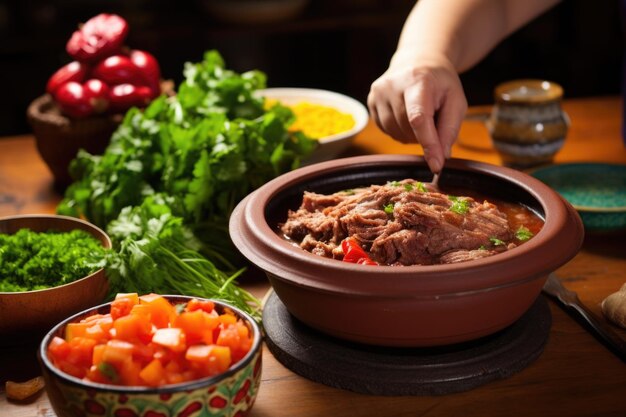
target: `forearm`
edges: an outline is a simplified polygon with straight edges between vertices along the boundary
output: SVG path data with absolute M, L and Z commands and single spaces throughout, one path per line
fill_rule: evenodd
M 396 53 L 390 65 L 402 64 L 408 61 L 436 59 L 442 56 L 448 59 L 458 72 L 465 71 L 477 63 L 486 55 L 505 37 L 559 2 L 559 0 L 419 0 L 407 19 L 402 32 Z

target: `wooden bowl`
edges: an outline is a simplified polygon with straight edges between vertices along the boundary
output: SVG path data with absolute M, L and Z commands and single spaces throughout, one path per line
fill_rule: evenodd
M 85 277 L 64 285 L 39 290 L 20 292 L 0 292 L 0 345 L 20 344 L 41 338 L 54 324 L 71 315 L 102 302 L 107 294 L 108 287 L 104 269 L 101 269 Z M 88 232 L 101 242 L 103 246 L 108 249 L 112 247 L 111 241 L 105 232 L 90 223 L 76 218 L 57 215 L 20 215 L 0 218 L 0 233 L 12 234 L 23 228 L 27 228 L 37 232 L 52 230 L 63 232 L 79 229 Z
M 235 245 L 250 261 L 265 271 L 276 293 L 291 314 L 302 322 L 324 333 L 348 340 L 375 345 L 419 347 L 450 344 L 473 340 L 496 332 L 512 324 L 526 312 L 540 293 L 548 274 L 574 257 L 582 244 L 584 232 L 580 218 L 571 205 L 549 187 L 527 174 L 509 168 L 463 160 L 448 160 L 439 184 L 444 188 L 475 190 L 501 200 L 522 203 L 545 219 L 544 227 L 531 240 L 513 249 L 487 257 L 454 264 L 401 266 L 379 266 L 361 265 L 318 256 L 293 245 L 278 235 L 278 224 L 286 220 L 288 210 L 298 209 L 304 191 L 328 193 L 408 178 L 428 182 L 433 177 L 422 158 L 408 155 L 373 155 L 334 160 L 298 169 L 272 180 L 251 194 L 236 207 L 230 219 L 230 234 Z

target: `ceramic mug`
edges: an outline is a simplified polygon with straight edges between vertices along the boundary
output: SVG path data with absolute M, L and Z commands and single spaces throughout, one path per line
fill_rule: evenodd
M 495 104 L 487 123 L 493 145 L 500 155 L 504 164 L 510 166 L 518 168 L 525 168 L 550 163 L 556 154 L 563 146 L 570 123 L 567 114 L 561 109 L 561 101 L 563 94 L 563 88 L 554 82 L 542 80 L 527 79 L 506 82 L 498 85 L 495 89 Z

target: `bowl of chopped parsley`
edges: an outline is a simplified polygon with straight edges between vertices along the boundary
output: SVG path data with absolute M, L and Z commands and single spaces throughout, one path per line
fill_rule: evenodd
M 20 215 L 0 218 L 0 318 L 1 345 L 22 343 L 38 338 L 53 325 L 65 317 L 100 303 L 105 299 L 108 288 L 104 268 L 107 252 L 112 246 L 111 241 L 105 232 L 88 222 L 68 216 L 38 214 L 34 215 Z

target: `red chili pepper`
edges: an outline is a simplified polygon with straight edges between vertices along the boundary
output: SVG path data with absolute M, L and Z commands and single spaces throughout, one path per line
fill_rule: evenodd
M 80 83 L 82 83 L 86 77 L 88 70 L 88 66 L 77 61 L 73 61 L 65 65 L 56 71 L 50 78 L 47 83 L 46 89 L 47 93 L 52 94 L 62 85 L 68 82 L 73 81 Z
M 106 57 L 119 51 L 128 33 L 129 28 L 127 22 L 121 17 L 117 15 L 102 13 L 90 19 L 76 31 L 72 35 L 66 46 L 66 50 L 70 56 L 81 62 L 92 62 Z
M 113 55 L 97 63 L 91 71 L 91 76 L 100 79 L 109 85 L 130 84 L 137 86 L 147 86 L 148 82 L 144 76 L 143 72 L 127 57 L 123 55 Z
M 343 240 L 341 244 L 344 254 L 343 261 L 353 263 L 369 265 L 377 265 L 379 264 L 372 260 L 366 252 L 362 249 L 354 238 L 349 237 Z
M 138 86 L 131 84 L 122 84 L 112 87 L 110 94 L 110 111 L 124 111 L 133 106 L 144 107 L 148 104 L 152 96 L 152 92 L 149 87 L 143 86 Z
M 133 50 L 128 54 L 131 61 L 141 72 L 146 82 L 146 85 L 151 88 L 153 94 L 152 99 L 161 94 L 160 82 L 161 74 L 158 62 L 154 56 L 147 52 L 139 50 Z

